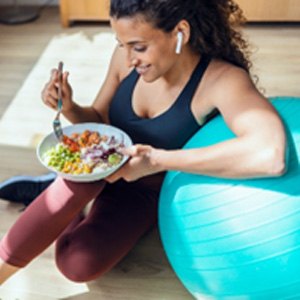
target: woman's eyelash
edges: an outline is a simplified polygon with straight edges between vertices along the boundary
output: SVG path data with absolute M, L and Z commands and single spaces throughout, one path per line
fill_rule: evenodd
M 142 52 L 146 51 L 146 47 L 135 47 L 134 50 L 138 52 Z
M 147 47 L 143 46 L 143 47 L 134 46 L 136 47 L 133 47 L 133 50 L 138 52 L 142 52 L 146 51 Z M 119 43 L 118 44 L 119 49 L 120 48 L 124 48 L 124 45 Z

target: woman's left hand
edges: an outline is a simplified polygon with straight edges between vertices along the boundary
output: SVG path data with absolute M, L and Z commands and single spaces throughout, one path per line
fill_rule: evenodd
M 142 177 L 157 173 L 163 171 L 160 166 L 156 162 L 156 156 L 161 152 L 165 150 L 156 149 L 148 145 L 137 144 L 123 150 L 123 154 L 130 156 L 130 158 L 126 164 L 121 168 L 117 171 L 111 175 L 105 178 L 106 182 L 112 183 L 122 178 L 126 181 L 131 182 L 129 181 L 134 181 Z

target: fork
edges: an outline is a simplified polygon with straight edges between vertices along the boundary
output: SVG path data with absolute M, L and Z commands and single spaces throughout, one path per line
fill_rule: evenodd
M 58 93 L 58 102 L 57 107 L 58 105 L 58 111 L 55 118 L 53 122 L 53 127 L 54 133 L 58 140 L 61 141 L 63 137 L 63 133 L 61 124 L 60 120 L 60 116 L 62 108 L 62 81 L 63 67 L 63 63 L 61 62 L 59 62 L 58 70 L 59 74 L 58 73 L 59 78 Z

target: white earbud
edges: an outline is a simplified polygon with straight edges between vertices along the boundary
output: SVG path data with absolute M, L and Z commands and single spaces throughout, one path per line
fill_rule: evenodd
M 180 54 L 181 52 L 183 37 L 183 33 L 179 31 L 177 34 L 177 42 L 175 52 L 176 54 Z

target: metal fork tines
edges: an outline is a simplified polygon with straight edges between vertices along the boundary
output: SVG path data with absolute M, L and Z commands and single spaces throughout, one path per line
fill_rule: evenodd
M 64 63 L 60 62 L 58 68 L 58 73 L 59 71 L 58 77 L 59 75 L 58 94 L 58 111 L 55 118 L 53 122 L 53 127 L 54 133 L 58 140 L 62 140 L 63 136 L 62 125 L 61 127 L 60 116 L 62 108 L 62 78 L 63 68 L 63 64 Z
M 63 136 L 63 133 L 61 123 L 59 118 L 60 112 L 58 112 L 53 122 L 53 127 L 54 133 L 59 141 L 60 140 L 61 140 Z

